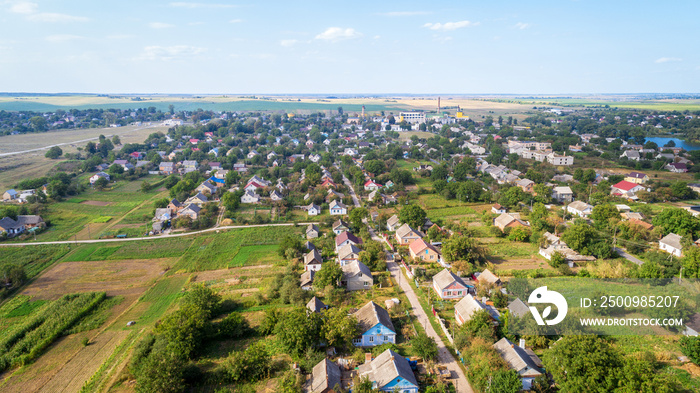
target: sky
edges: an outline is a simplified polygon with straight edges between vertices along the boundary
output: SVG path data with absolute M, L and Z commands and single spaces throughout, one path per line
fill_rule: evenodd
M 700 40 L 700 1 L 682 1 L 521 1 L 304 1 L 143 1 L 0 0 L 0 92 L 15 92 L 133 94 L 535 94 L 700 93 Z

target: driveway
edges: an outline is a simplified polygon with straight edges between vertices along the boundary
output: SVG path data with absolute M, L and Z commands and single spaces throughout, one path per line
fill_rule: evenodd
M 633 256 L 622 249 L 614 246 L 613 250 L 619 254 L 622 257 L 636 264 L 641 266 L 644 262 Z
M 351 183 L 348 178 L 344 175 L 343 176 L 343 180 L 344 184 L 348 187 L 349 191 L 349 193 L 353 201 L 354 206 L 357 207 L 361 207 L 361 205 L 359 201 L 359 199 L 356 195 Z
M 418 299 L 408 281 L 403 275 L 397 263 L 392 261 L 387 261 L 388 268 L 393 278 L 399 283 L 400 287 L 406 294 L 411 304 L 411 308 L 413 313 L 424 328 L 428 336 L 434 338 L 439 350 L 438 355 L 438 362 L 442 365 L 446 366 L 452 376 L 451 380 L 455 385 L 457 392 L 474 393 L 465 375 L 456 360 L 448 350 L 440 337 L 429 322 L 428 317 L 421 306 Z

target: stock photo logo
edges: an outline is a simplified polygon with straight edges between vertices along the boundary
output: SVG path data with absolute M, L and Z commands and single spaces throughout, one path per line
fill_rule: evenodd
M 542 286 L 535 289 L 530 295 L 528 301 L 531 304 L 551 304 L 557 307 L 557 314 L 556 318 L 549 320 L 543 320 L 550 315 L 552 309 L 552 305 L 546 307 L 541 316 L 538 310 L 533 306 L 529 306 L 529 308 L 538 325 L 555 325 L 563 321 L 566 316 L 568 309 L 568 305 L 565 298 L 559 293 L 555 291 L 548 290 L 546 286 Z

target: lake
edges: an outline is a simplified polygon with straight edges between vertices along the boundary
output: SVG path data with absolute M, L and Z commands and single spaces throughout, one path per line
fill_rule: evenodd
M 644 142 L 648 142 L 650 141 L 655 143 L 661 148 L 670 141 L 674 142 L 676 147 L 682 148 L 688 151 L 695 150 L 700 150 L 700 145 L 691 144 L 683 140 L 677 138 L 667 137 L 647 137 Z

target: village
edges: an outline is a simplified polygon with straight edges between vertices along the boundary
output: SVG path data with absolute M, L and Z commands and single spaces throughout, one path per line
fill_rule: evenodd
M 683 268 L 683 279 L 700 275 L 700 205 L 696 205 L 700 184 L 691 182 L 698 155 L 672 146 L 659 146 L 628 134 L 607 137 L 564 127 L 579 122 L 582 130 L 614 123 L 660 130 L 674 122 L 697 122 L 697 116 L 637 114 L 565 113 L 544 109 L 526 119 L 500 118 L 471 119 L 460 110 L 438 110 L 434 112 L 404 112 L 393 114 L 346 114 L 339 109 L 332 117 L 286 113 L 197 113 L 195 118 L 166 119 L 169 132 L 152 134 L 141 144 L 120 144 L 105 137 L 70 158 L 81 163 L 72 175 L 30 179 L 3 193 L 2 239 L 5 243 L 43 241 L 71 242 L 99 240 L 159 240 L 205 230 L 225 231 L 240 227 L 283 225 L 300 229 L 289 241 L 280 239 L 280 257 L 290 261 L 299 298 L 319 319 L 338 306 L 353 320 L 351 344 L 365 354 L 361 362 L 350 360 L 354 348 L 324 346 L 326 355 L 303 378 L 305 391 L 319 393 L 358 388 L 365 381 L 376 391 L 442 392 L 432 385 L 452 391 L 484 391 L 498 385 L 502 391 L 548 391 L 564 381 L 539 357 L 557 348 L 554 342 L 506 333 L 513 320 L 529 317 L 529 303 L 510 289 L 512 281 L 530 277 L 675 277 Z M 95 201 L 90 208 L 103 209 L 99 197 L 134 182 L 141 182 L 139 193 L 149 193 L 129 227 L 74 225 L 61 219 L 62 210 L 50 207 Z M 697 336 L 700 320 L 697 311 L 681 333 Z M 413 345 L 427 333 L 429 350 L 409 350 L 397 344 Z M 485 364 L 504 377 L 494 380 L 477 370 Z M 336 286 L 346 294 L 346 301 L 329 301 Z M 385 288 L 393 288 L 391 297 L 372 298 Z M 414 319 L 408 326 L 397 309 Z M 314 337 L 314 346 L 327 339 Z M 487 364 L 475 360 L 490 356 Z

